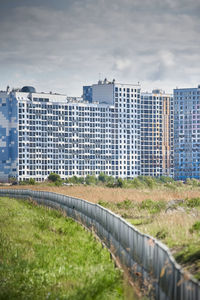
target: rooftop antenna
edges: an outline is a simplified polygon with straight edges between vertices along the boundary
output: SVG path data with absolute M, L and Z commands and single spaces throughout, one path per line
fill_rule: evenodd
M 6 89 L 6 92 L 9 93 L 10 91 L 10 89 L 9 84 Z
M 102 82 L 101 75 L 103 74 L 99 73 L 99 77 L 98 84 L 102 84 Z

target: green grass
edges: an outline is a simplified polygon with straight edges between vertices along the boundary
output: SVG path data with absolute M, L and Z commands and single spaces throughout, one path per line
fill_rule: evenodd
M 101 299 L 126 299 L 124 288 L 124 284 L 121 271 L 115 268 L 113 263 L 107 250 L 102 248 L 101 244 L 96 241 L 91 233 L 85 231 L 81 226 L 70 219 L 63 216 L 60 212 L 37 206 L 32 203 L 20 200 L 5 198 L 0 198 L 0 299 L 66 299 L 74 300 Z M 132 297 L 128 299 L 136 299 Z
M 100 201 L 99 204 L 111 210 L 120 215 L 130 223 L 138 228 L 142 232 L 150 235 L 160 240 L 170 248 L 178 262 L 188 271 L 192 273 L 200 281 L 200 225 L 199 217 L 200 213 L 200 198 L 196 197 L 191 199 L 187 198 L 183 201 L 171 205 L 171 212 L 166 210 L 168 206 L 167 202 L 162 200 L 156 201 L 149 199 L 144 200 L 140 202 L 125 200 L 121 202 L 110 202 Z
M 188 245 L 176 254 L 175 257 L 177 261 L 178 262 L 186 266 L 187 269 L 188 265 L 192 266 L 193 270 L 194 273 L 195 271 L 195 275 L 194 277 L 199 280 L 200 280 L 200 251 L 199 242 L 198 242 Z

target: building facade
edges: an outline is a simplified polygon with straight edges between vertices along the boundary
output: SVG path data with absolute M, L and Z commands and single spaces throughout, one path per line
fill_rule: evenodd
M 20 91 L 4 92 L 0 93 L 0 150 L 1 156 L 0 181 L 6 181 L 11 177 L 15 177 L 19 180 L 25 180 L 33 178 L 39 181 L 45 180 L 51 172 L 57 173 L 64 179 L 75 175 L 84 177 L 90 174 L 97 175 L 101 172 L 114 177 L 131 178 L 140 175 L 140 85 L 119 84 L 114 82 L 103 81 L 95 85 L 95 91 L 92 103 L 68 98 L 64 95 L 37 93 L 33 87 L 25 87 Z M 101 93 L 107 95 L 107 98 L 101 97 Z
M 18 138 L 17 129 L 18 125 L 17 108 L 17 99 L 10 97 L 8 88 L 6 92 L 0 92 L 0 181 L 8 181 L 8 177 L 16 177 L 18 164 Z
M 200 179 L 200 84 L 197 88 L 193 88 L 175 89 L 174 92 L 174 159 L 175 179 L 184 180 L 188 178 L 195 178 Z
M 90 104 L 92 101 L 92 86 L 83 86 L 83 99 L 84 101 L 88 101 Z
M 142 93 L 141 96 L 141 175 L 146 176 L 168 176 L 173 177 L 173 99 L 172 95 L 166 94 L 161 90 L 153 90 L 152 93 Z

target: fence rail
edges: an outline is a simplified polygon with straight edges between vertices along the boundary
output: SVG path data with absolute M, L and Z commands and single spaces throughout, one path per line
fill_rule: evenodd
M 189 275 L 189 279 L 179 265 L 175 261 L 171 254 L 169 249 L 163 244 L 154 238 L 148 235 L 140 233 L 135 227 L 125 221 L 124 219 L 98 204 L 94 204 L 84 200 L 50 192 L 14 189 L 0 189 L 0 196 L 5 196 L 24 199 L 31 198 L 40 204 L 65 211 L 66 215 L 80 222 L 90 230 L 94 230 L 97 235 L 111 251 L 128 270 L 133 280 L 139 277 L 144 286 L 146 284 L 152 286 L 150 297 L 161 300 L 196 300 L 200 299 L 200 283 Z

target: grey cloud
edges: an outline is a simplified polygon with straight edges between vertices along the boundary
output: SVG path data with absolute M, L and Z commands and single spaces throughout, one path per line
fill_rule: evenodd
M 21 1 L 20 7 L 15 0 L 12 7 L 4 6 L 4 17 L 0 19 L 0 64 L 4 72 L 0 75 L 0 82 L 5 84 L 11 75 L 11 82 L 31 81 L 31 76 L 34 83 L 38 83 L 39 88 L 51 89 L 51 85 L 55 88 L 65 91 L 77 94 L 81 93 L 81 84 L 96 81 L 99 73 L 124 81 L 132 82 L 141 81 L 144 85 L 149 86 L 155 83 L 172 90 L 178 81 L 185 83 L 193 81 L 195 85 L 199 77 L 200 63 L 200 42 L 199 38 L 200 24 L 198 13 L 200 6 L 199 1 L 189 0 L 151 0 L 123 0 L 123 6 L 120 0 L 88 0 L 62 1 L 56 6 L 54 1 L 33 2 L 28 1 Z

